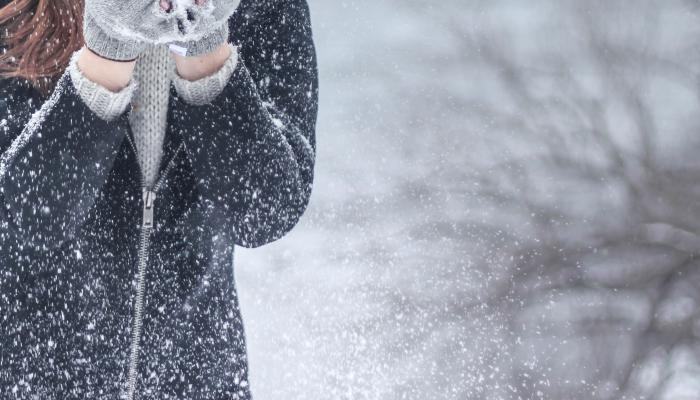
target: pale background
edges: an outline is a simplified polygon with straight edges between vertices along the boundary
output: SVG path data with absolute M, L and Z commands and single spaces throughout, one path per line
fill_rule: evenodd
M 693 0 L 353 0 L 344 1 L 310 0 L 319 63 L 321 99 L 317 138 L 316 176 L 311 204 L 293 233 L 259 249 L 236 249 L 236 275 L 248 340 L 253 394 L 259 400 L 669 399 L 700 399 L 700 237 L 699 97 L 700 93 L 700 3 Z

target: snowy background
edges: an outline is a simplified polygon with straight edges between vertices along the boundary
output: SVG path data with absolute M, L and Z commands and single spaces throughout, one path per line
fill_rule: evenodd
M 236 249 L 236 275 L 248 340 L 253 396 L 262 400 L 657 399 L 700 399 L 700 197 L 700 3 L 694 0 L 310 0 L 320 71 L 321 102 L 317 136 L 316 176 L 311 204 L 296 229 L 283 239 L 258 249 Z

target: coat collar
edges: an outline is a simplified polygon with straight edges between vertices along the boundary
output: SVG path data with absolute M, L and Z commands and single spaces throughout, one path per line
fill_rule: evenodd
M 182 142 L 182 140 L 168 124 L 163 142 L 163 154 L 160 161 L 156 182 L 160 179 L 162 175 L 173 158 L 181 155 L 177 153 L 178 148 Z M 126 133 L 127 137 L 126 139 L 127 143 L 128 151 L 132 153 L 134 161 L 134 173 L 140 176 L 142 170 L 138 164 L 139 157 L 138 157 L 134 139 L 134 133 L 129 123 L 127 123 L 128 128 Z M 184 153 L 184 149 L 179 151 Z

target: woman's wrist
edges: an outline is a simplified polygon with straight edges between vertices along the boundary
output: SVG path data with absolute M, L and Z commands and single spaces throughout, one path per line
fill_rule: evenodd
M 117 92 L 126 87 L 132 79 L 136 61 L 115 61 L 102 57 L 91 50 L 88 47 L 84 46 L 77 61 L 78 67 L 85 77 L 92 81 L 97 83 L 109 90 L 113 92 Z
M 185 57 L 173 52 L 171 53 L 174 58 L 178 75 L 182 78 L 191 81 L 197 80 L 211 75 L 220 69 L 231 55 L 231 49 L 228 43 L 224 42 L 211 52 L 196 56 Z

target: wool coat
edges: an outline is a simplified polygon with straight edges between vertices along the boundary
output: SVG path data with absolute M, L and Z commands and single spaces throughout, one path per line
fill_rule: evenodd
M 132 399 L 143 400 L 218 400 L 251 399 L 245 336 L 234 278 L 234 245 L 256 248 L 281 238 L 296 225 L 308 205 L 313 179 L 318 89 L 316 57 L 306 0 L 244 0 L 229 21 L 231 42 L 239 47 L 239 63 L 220 95 L 206 105 L 187 104 L 171 86 L 163 157 L 157 187 L 143 188 L 127 112 L 110 122 L 97 117 L 78 96 L 67 72 L 62 74 L 50 96 L 43 97 L 21 78 L 0 80 L 0 325 L 0 399 L 83 400 Z

